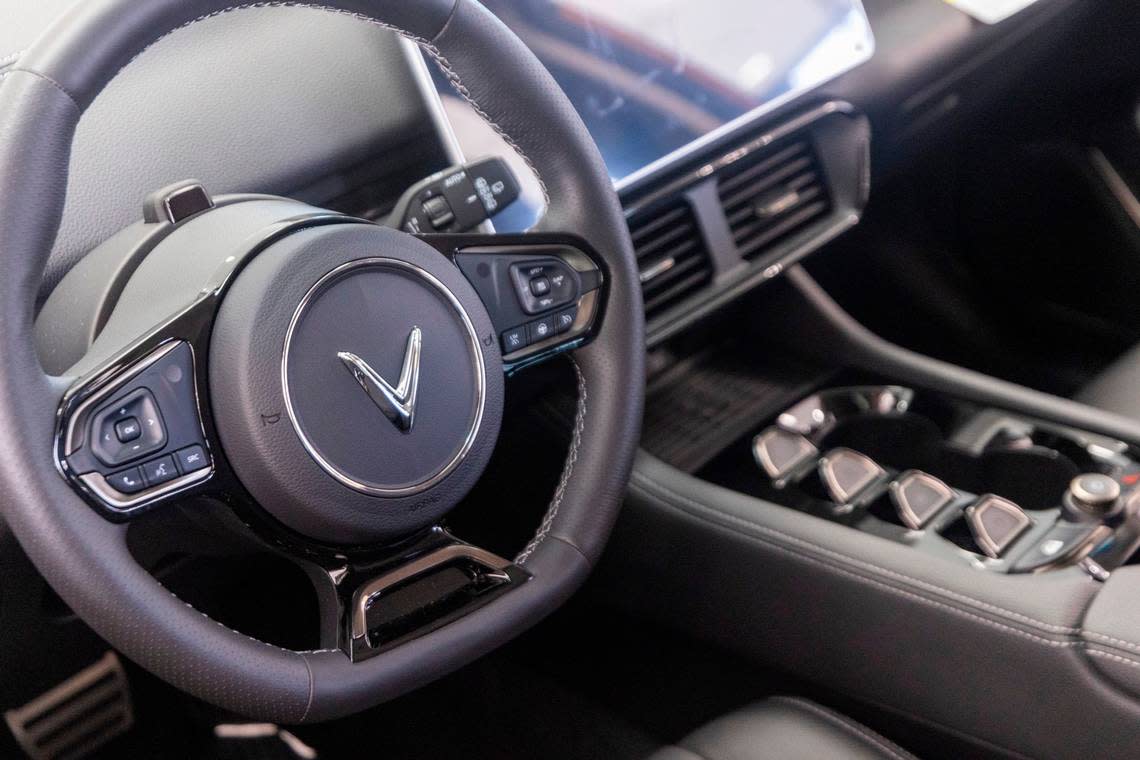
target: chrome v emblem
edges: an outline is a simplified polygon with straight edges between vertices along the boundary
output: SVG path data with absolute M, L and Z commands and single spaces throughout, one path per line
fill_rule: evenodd
M 382 377 L 365 361 L 351 352 L 339 352 L 337 355 L 371 399 L 397 428 L 406 433 L 411 431 L 414 420 L 419 375 L 422 337 L 420 328 L 415 326 L 408 337 L 402 368 L 398 382 L 395 388 Z

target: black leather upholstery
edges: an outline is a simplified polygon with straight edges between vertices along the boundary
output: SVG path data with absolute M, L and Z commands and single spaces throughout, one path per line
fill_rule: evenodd
M 1076 399 L 1092 406 L 1136 419 L 1140 419 L 1140 345 L 1125 354 L 1089 384 L 1078 395 Z
M 678 745 L 664 748 L 655 753 L 650 760 L 818 760 L 824 758 L 851 760 L 906 760 L 914 757 L 890 741 L 848 718 L 809 701 L 793 698 L 774 698 L 745 708 L 713 721 L 682 740 Z

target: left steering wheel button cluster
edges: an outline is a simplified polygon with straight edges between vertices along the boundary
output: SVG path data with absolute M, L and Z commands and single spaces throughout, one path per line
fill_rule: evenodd
M 191 484 L 207 479 L 213 468 L 204 437 L 198 408 L 192 350 L 186 342 L 167 344 L 120 372 L 117 377 L 87 392 L 81 383 L 64 403 L 61 452 L 67 452 L 65 472 L 80 483 L 99 506 L 122 515 Z

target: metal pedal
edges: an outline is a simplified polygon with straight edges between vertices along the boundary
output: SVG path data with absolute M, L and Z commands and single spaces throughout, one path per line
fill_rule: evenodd
M 116 654 L 109 651 L 102 659 L 19 708 L 4 712 L 5 721 L 21 748 L 34 760 L 51 760 L 85 757 L 133 726 L 133 713 L 126 675 Z

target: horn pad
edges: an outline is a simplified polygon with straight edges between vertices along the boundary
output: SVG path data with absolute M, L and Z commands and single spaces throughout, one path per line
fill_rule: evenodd
M 210 386 L 214 417 L 226 455 L 239 479 L 264 509 L 294 531 L 325 544 L 366 544 L 394 541 L 436 522 L 469 491 L 483 471 L 496 442 L 502 413 L 503 373 L 494 329 L 475 291 L 451 262 L 422 242 L 402 232 L 369 225 L 342 225 L 301 230 L 271 245 L 244 268 L 224 297 L 210 345 Z

